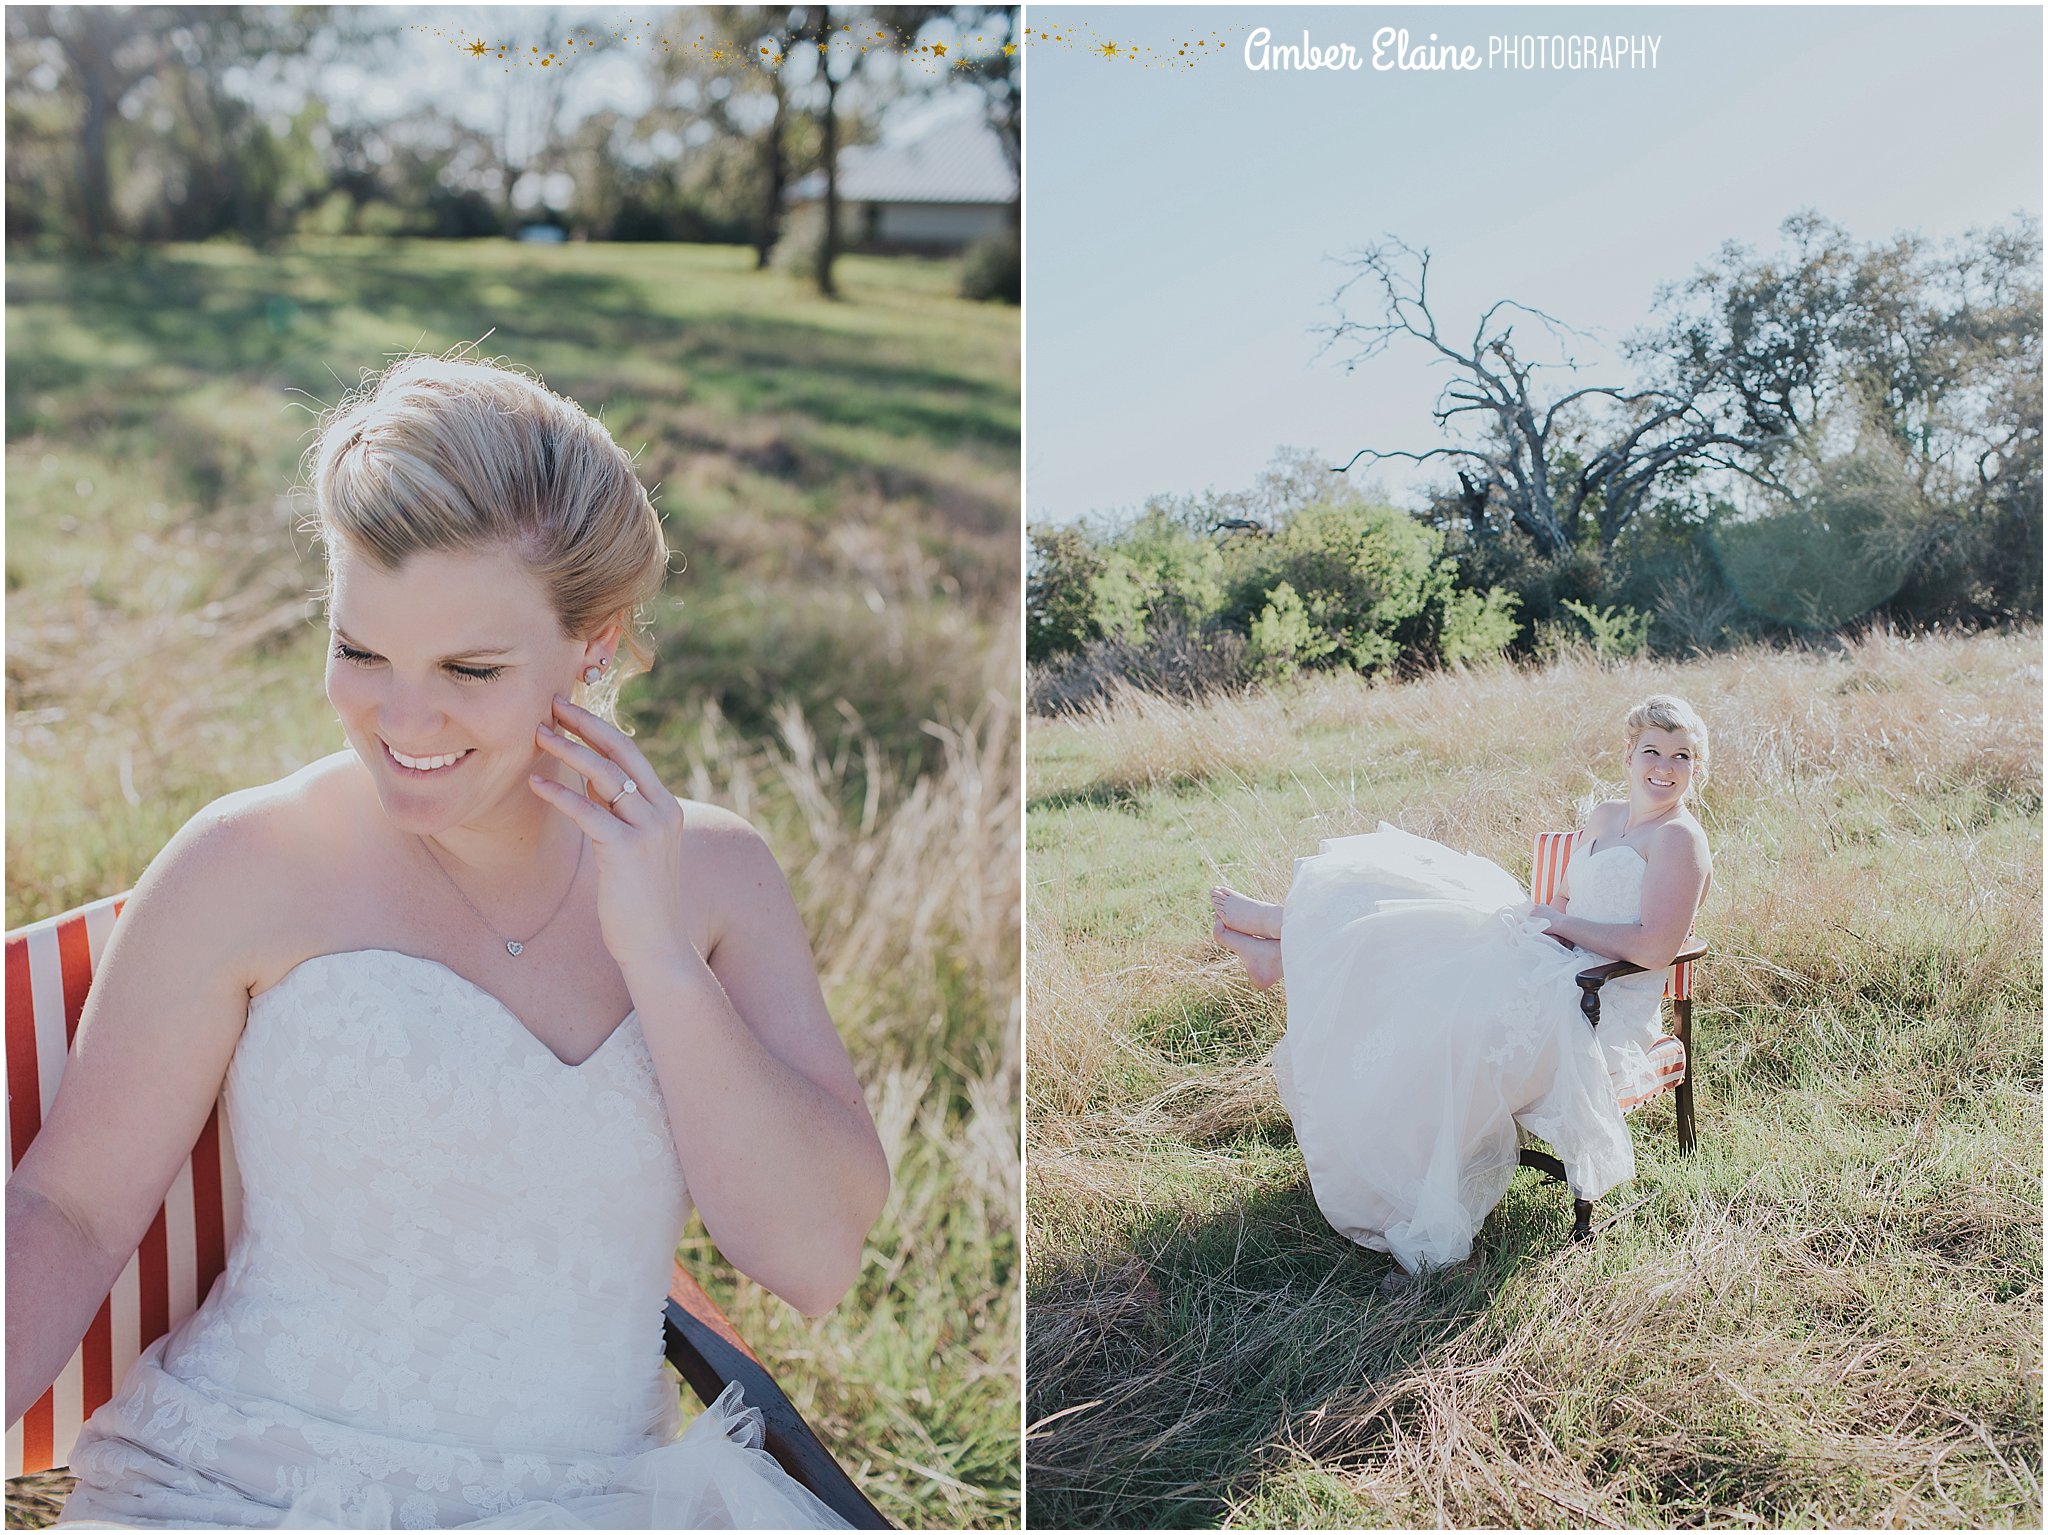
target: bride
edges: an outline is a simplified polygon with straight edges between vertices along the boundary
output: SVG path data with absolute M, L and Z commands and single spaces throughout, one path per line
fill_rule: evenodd
M 677 1439 L 678 1395 L 662 1374 L 661 1311 L 672 1254 L 692 1202 L 730 1261 L 808 1315 L 827 1312 L 851 1286 L 890 1179 L 874 1124 L 824 1003 L 803 928 L 767 845 L 735 814 L 671 796 L 612 714 L 619 681 L 649 662 L 636 617 L 662 586 L 668 557 L 657 518 L 627 456 L 583 410 L 523 375 L 483 362 L 411 358 L 337 406 L 310 454 L 315 516 L 329 571 L 327 689 L 349 747 L 278 782 L 231 794 L 195 816 L 150 865 L 115 929 L 51 1113 L 7 1188 L 7 1393 L 10 1424 L 49 1386 L 132 1253 L 222 1089 L 244 1185 L 244 1222 L 224 1276 L 198 1311 L 147 1351 L 77 1442 L 67 1520 L 185 1526 L 815 1526 L 839 1521 L 751 1443 L 754 1415 L 724 1398 Z
M 1600 804 L 1586 820 L 1552 906 L 1533 906 L 1515 879 L 1493 863 L 1383 825 L 1376 833 L 1324 841 L 1319 855 L 1299 860 L 1284 907 L 1216 887 L 1214 937 L 1241 956 L 1256 986 L 1287 982 L 1288 1025 L 1273 1062 L 1319 1207 L 1334 1227 L 1359 1245 L 1390 1253 L 1405 1272 L 1467 1260 L 1478 1227 L 1505 1192 L 1518 1164 L 1518 1128 L 1555 1146 L 1576 1197 L 1591 1200 L 1635 1175 L 1631 1142 L 1618 1103 L 1653 1091 L 1657 1076 L 1647 1052 L 1657 1038 L 1664 981 L 1711 878 L 1706 838 L 1687 801 L 1707 773 L 1708 735 L 1700 716 L 1682 699 L 1658 694 L 1635 706 L 1625 721 L 1628 798 Z M 1575 976 L 1595 958 L 1629 961 L 1647 972 L 1607 982 L 1597 1031 L 1582 1016 Z

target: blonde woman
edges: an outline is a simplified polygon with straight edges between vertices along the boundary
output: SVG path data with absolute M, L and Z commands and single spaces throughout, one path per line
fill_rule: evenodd
M 348 748 L 281 781 L 231 794 L 194 818 L 148 868 L 113 936 L 51 1114 L 7 1189 L 9 1422 L 45 1390 L 136 1245 L 222 1086 L 245 1189 L 244 1223 L 224 1277 L 192 1318 L 150 1349 L 78 1441 L 67 1519 L 184 1527 L 815 1526 L 839 1522 L 754 1446 L 744 1404 L 724 1399 L 677 1439 L 678 1396 L 662 1374 L 659 1316 L 674 1246 L 692 1202 L 731 1261 L 807 1314 L 829 1310 L 850 1286 L 889 1180 L 875 1128 L 824 1004 L 804 932 L 772 854 L 738 816 L 672 796 L 611 713 L 620 680 L 648 664 L 636 617 L 661 586 L 669 559 L 657 518 L 626 454 L 577 406 L 515 371 L 473 361 L 408 359 L 336 408 L 310 455 L 310 481 L 329 574 L 327 688 Z
M 1325 841 L 1318 856 L 1299 860 L 1284 907 L 1216 888 L 1214 936 L 1242 957 L 1256 985 L 1287 984 L 1288 1020 L 1273 1062 L 1319 1207 L 1334 1227 L 1361 1246 L 1390 1253 L 1405 1272 L 1467 1260 L 1478 1227 L 1505 1192 L 1518 1164 L 1518 1126 L 1556 1147 L 1577 1197 L 1593 1200 L 1634 1175 L 1631 1142 L 1617 1101 L 1655 1085 L 1647 1050 L 1657 1037 L 1665 973 L 1686 937 L 1712 873 L 1706 839 L 1688 799 L 1707 774 L 1708 729 L 1684 700 L 1659 694 L 1631 709 L 1624 724 L 1628 797 L 1599 805 L 1587 819 L 1553 906 L 1533 906 L 1515 879 L 1493 863 L 1383 825 L 1376 833 Z M 1646 972 L 1607 983 L 1597 1031 L 1581 1015 L 1575 975 L 1596 958 L 1626 960 Z

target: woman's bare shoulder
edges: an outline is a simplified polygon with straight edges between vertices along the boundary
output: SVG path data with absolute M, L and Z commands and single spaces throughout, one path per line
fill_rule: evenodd
M 723 865 L 752 863 L 764 857 L 772 864 L 774 860 L 765 838 L 746 818 L 731 810 L 711 803 L 685 799 L 678 795 L 677 802 L 683 813 L 685 846 L 687 854 Z
M 1584 825 L 1584 830 L 1596 839 L 1618 832 L 1625 825 L 1629 806 L 1625 798 L 1598 803 L 1586 814 Z
M 722 934 L 738 922 L 741 927 L 770 913 L 779 913 L 792 904 L 787 880 L 765 836 L 744 817 L 722 806 L 678 798 L 684 814 L 684 860 L 686 881 L 698 895 L 712 935 Z
M 353 754 L 343 751 L 272 782 L 229 792 L 192 815 L 152 863 L 136 888 L 130 914 L 155 925 L 186 928 L 202 923 L 232 937 L 238 967 L 261 968 L 262 955 L 294 929 L 304 912 L 309 890 L 319 884 L 308 873 L 329 866 L 335 849 L 346 844 L 345 830 L 360 793 L 352 780 Z
M 1711 860 L 1706 835 L 1699 823 L 1689 813 L 1682 813 L 1650 829 L 1646 841 L 1645 856 L 1678 858 L 1698 865 L 1701 870 L 1711 870 Z
M 166 848 L 192 860 L 200 854 L 228 865 L 224 871 L 257 874 L 280 854 L 295 853 L 330 830 L 350 799 L 349 770 L 354 754 L 342 751 L 271 782 L 232 791 L 217 798 L 194 814 Z

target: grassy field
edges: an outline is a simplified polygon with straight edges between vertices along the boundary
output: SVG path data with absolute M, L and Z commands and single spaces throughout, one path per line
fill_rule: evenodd
M 1972 638 L 1871 637 L 1807 653 L 1746 652 L 1669 665 L 1567 658 L 1540 672 L 1499 667 L 1374 687 L 1350 676 L 1195 707 L 1130 697 L 1089 717 L 1032 721 L 1028 759 L 1027 1477 L 1033 1526 L 2039 1526 L 2041 1521 L 2041 635 L 2032 632 Z M 1205 889 L 1219 877 L 1268 900 L 1284 896 L 1293 857 L 1385 819 L 1527 872 L 1532 833 L 1566 827 L 1620 775 L 1617 732 L 1628 703 L 1657 689 L 1691 697 L 1712 728 L 1712 776 L 1700 806 L 1717 861 L 1697 998 L 1699 1151 L 1678 1153 L 1668 1098 L 1637 1117 L 1638 1179 L 1601 1202 L 1596 1242 L 1568 1245 L 1569 1199 L 1526 1172 L 1483 1229 L 1479 1264 L 1382 1294 L 1388 1259 L 1353 1248 L 1320 1219 L 1264 1058 L 1283 1028 L 1284 998 L 1247 989 L 1235 960 L 1209 943 Z
M 656 614 L 657 669 L 627 686 L 623 712 L 670 787 L 734 806 L 762 828 L 792 878 L 833 1007 L 879 1119 L 897 1180 L 857 1290 L 831 1318 L 810 1324 L 729 1271 L 696 1233 L 684 1253 L 882 1510 L 910 1526 L 1013 1523 L 1018 1509 L 1016 684 L 1019 361 L 1017 311 L 957 301 L 951 264 L 851 258 L 841 266 L 845 301 L 831 304 L 737 249 L 335 241 L 264 259 L 226 245 L 161 251 L 140 264 L 92 268 L 9 261 L 7 426 L 7 849 L 9 926 L 127 887 L 182 820 L 221 792 L 278 776 L 343 744 L 319 686 L 325 633 L 312 602 L 319 566 L 289 495 L 313 415 L 394 354 L 471 342 L 534 371 L 602 417 L 639 463 L 683 564 Z

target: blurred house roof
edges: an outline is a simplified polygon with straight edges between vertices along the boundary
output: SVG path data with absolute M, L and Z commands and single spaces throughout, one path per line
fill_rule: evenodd
M 838 179 L 842 202 L 897 203 L 1009 204 L 1018 188 L 996 133 L 978 113 L 953 115 L 927 124 L 921 131 L 897 141 L 850 147 L 841 152 Z M 790 190 L 791 201 L 816 200 L 824 195 L 823 172 L 814 172 L 800 179 Z

